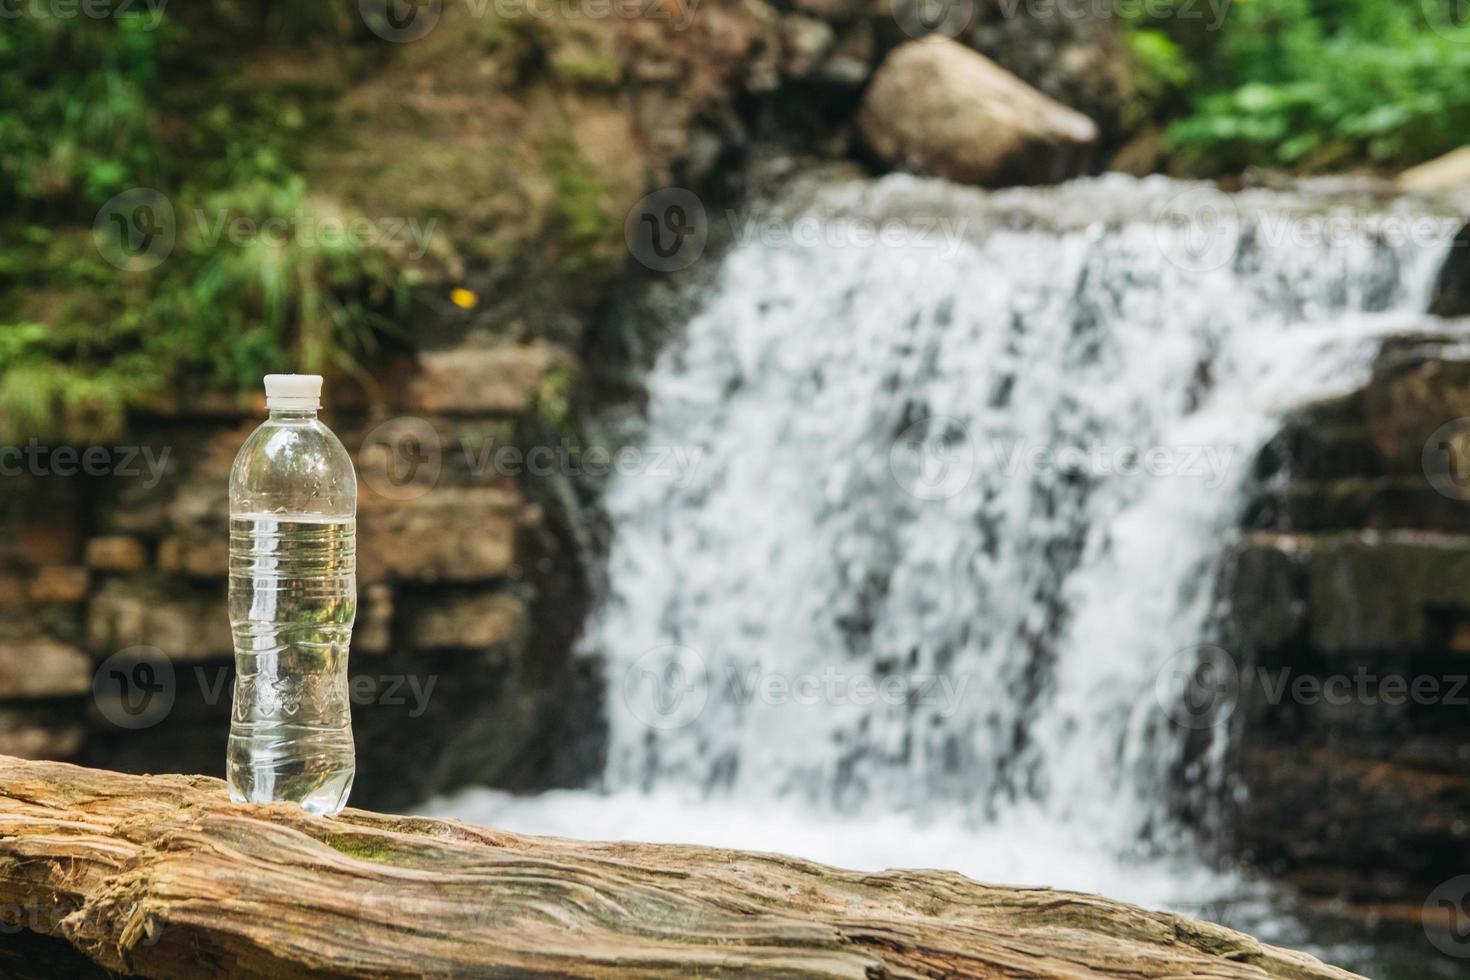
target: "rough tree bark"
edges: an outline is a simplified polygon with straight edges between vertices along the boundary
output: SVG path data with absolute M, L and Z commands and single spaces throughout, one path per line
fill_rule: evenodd
M 218 779 L 176 776 L 143 777 L 0 757 L 0 952 L 0 975 L 72 978 L 109 971 L 157 978 L 268 977 L 706 976 L 1160 978 L 1350 978 L 1304 954 L 1272 948 L 1222 927 L 1081 894 L 981 885 L 954 873 L 926 871 L 848 872 L 786 857 L 688 846 L 585 842 L 520 836 L 459 823 L 348 811 L 334 819 L 312 818 L 290 805 L 233 806 Z

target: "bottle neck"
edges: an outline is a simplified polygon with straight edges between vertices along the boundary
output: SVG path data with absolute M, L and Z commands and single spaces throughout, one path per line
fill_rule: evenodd
M 269 418 L 273 421 L 308 421 L 317 418 L 318 410 L 308 409 L 293 409 L 271 408 L 269 412 Z

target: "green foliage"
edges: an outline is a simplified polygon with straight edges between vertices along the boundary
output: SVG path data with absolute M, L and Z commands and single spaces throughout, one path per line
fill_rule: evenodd
M 1195 163 L 1195 169 L 1230 171 L 1253 165 L 1278 165 L 1307 171 L 1358 165 L 1399 166 L 1423 160 L 1461 145 L 1470 129 L 1470 34 L 1449 24 L 1452 0 L 1444 0 L 1444 17 L 1435 16 L 1439 0 L 1402 4 L 1370 0 L 1237 0 L 1226 11 L 1219 31 L 1204 31 L 1198 23 L 1170 15 L 1132 24 L 1133 49 L 1142 71 L 1141 95 L 1154 105 L 1181 95 L 1187 111 L 1169 130 L 1170 147 Z
M 606 208 L 607 190 L 601 179 L 583 158 L 570 137 L 547 141 L 540 149 L 542 163 L 555 188 L 556 198 L 559 265 L 569 272 L 583 271 L 605 260 L 610 243 L 616 240 L 619 224 Z
M 8 20 L 0 39 L 0 366 L 0 439 L 102 436 L 122 425 L 128 409 L 168 386 L 254 389 L 267 371 L 351 372 L 371 353 L 404 298 L 405 280 L 394 260 L 368 240 L 341 233 L 352 217 L 313 197 L 298 171 L 297 148 L 324 123 L 321 94 L 245 80 L 239 60 L 251 51 L 236 38 L 253 36 L 279 56 L 286 37 L 321 29 L 320 19 L 342 20 L 336 3 L 306 12 L 278 4 L 249 5 L 212 0 L 222 20 L 202 16 L 56 19 L 30 13 Z M 109 263 L 91 232 L 100 210 L 117 193 L 139 187 L 159 190 L 173 207 L 176 237 L 166 259 L 151 268 Z M 228 33 L 235 47 L 198 35 L 202 29 Z M 246 16 L 263 17 L 256 36 L 239 29 Z
M 189 273 L 167 297 L 164 318 L 177 325 L 199 362 L 213 366 L 212 382 L 244 388 L 256 387 L 264 372 L 286 368 L 317 374 L 356 370 L 360 357 L 375 349 L 377 333 L 392 326 L 380 312 L 390 307 L 396 291 L 396 268 L 386 255 L 339 231 L 347 226 L 344 216 L 321 211 L 307 196 L 303 180 L 294 175 L 277 180 L 256 179 L 209 195 L 191 216 L 187 243 L 192 260 L 181 264 Z M 236 221 L 245 221 L 243 236 L 231 231 Z
M 550 430 L 568 438 L 575 434 L 572 407 L 572 393 L 577 379 L 575 373 L 564 367 L 557 367 L 548 372 L 535 393 L 535 407 L 537 416 Z
M 1180 46 L 1163 31 L 1148 29 L 1135 29 L 1127 35 L 1137 74 L 1135 81 L 1139 98 L 1125 118 L 1125 124 L 1138 125 L 1175 93 L 1186 90 L 1195 81 L 1195 70 Z
M 8 19 L 0 36 L 0 169 L 5 193 L 27 200 L 70 200 L 104 198 L 158 170 L 151 128 L 150 90 L 156 79 L 157 24 L 142 16 L 110 21 L 104 26 L 84 18 L 63 19 L 31 15 Z

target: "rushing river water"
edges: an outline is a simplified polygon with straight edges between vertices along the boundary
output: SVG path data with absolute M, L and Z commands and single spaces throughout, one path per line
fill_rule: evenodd
M 607 596 L 584 642 L 605 664 L 612 747 L 602 788 L 523 799 L 470 790 L 432 810 L 513 829 L 577 836 L 703 842 L 789 852 L 847 866 L 944 866 L 982 879 L 1079 888 L 1271 929 L 1267 888 L 1205 865 L 1169 806 L 1187 786 L 1213 792 L 1221 749 L 1177 710 L 1198 646 L 1209 642 L 1216 569 L 1239 519 L 1250 465 L 1284 409 L 1362 381 L 1382 335 L 1416 326 L 1448 237 L 1422 222 L 1397 235 L 1410 212 L 1343 211 L 1326 191 L 1224 195 L 1202 186 L 1111 178 L 991 194 L 893 176 L 792 197 L 729 252 L 711 296 L 651 372 L 644 445 L 689 453 L 693 469 L 617 476 L 606 495 L 614 530 Z

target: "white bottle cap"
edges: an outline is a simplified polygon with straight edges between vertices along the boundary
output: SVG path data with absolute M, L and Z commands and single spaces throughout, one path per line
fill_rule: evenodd
M 323 378 L 319 375 L 281 374 L 265 375 L 264 381 L 268 409 L 291 411 L 317 411 L 320 407 L 320 396 Z

